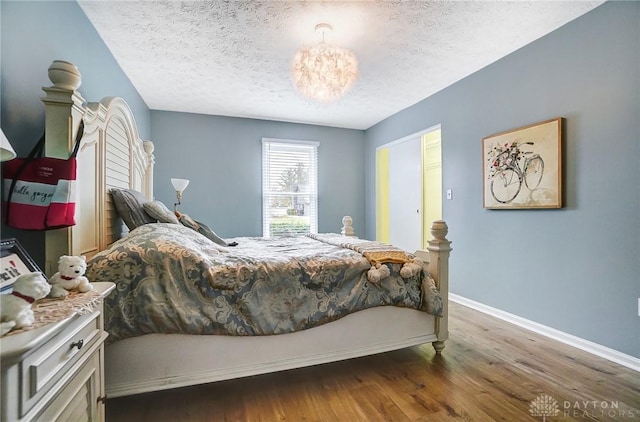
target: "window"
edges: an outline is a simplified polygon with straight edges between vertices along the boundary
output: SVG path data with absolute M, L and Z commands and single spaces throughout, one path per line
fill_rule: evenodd
M 263 138 L 263 151 L 262 155 L 263 165 L 263 236 L 270 237 L 301 233 L 317 233 L 317 156 L 318 142 L 284 140 Z

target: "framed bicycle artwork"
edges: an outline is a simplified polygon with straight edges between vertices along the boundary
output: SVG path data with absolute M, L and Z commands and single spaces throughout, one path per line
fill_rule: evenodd
M 548 120 L 486 137 L 482 140 L 483 166 L 484 207 L 488 209 L 521 209 L 562 208 L 562 117 Z
M 0 293 L 6 293 L 10 292 L 14 281 L 21 275 L 31 272 L 42 272 L 37 265 L 17 240 L 13 239 L 0 240 Z

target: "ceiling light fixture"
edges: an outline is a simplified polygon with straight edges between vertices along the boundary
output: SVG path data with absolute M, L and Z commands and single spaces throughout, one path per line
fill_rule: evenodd
M 295 55 L 292 62 L 291 70 L 292 78 L 295 88 L 303 95 L 314 100 L 327 103 L 335 101 L 344 95 L 353 85 L 358 76 L 358 63 L 355 55 L 349 50 L 325 44 L 325 35 L 332 30 L 330 24 L 322 23 L 315 26 L 316 33 L 322 34 L 322 42 L 301 48 Z

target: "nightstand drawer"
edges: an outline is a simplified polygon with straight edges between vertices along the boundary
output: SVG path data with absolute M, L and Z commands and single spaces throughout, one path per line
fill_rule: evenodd
M 74 376 L 73 381 L 67 384 L 50 404 L 44 408 L 41 414 L 35 417 L 34 421 L 52 422 L 57 421 L 63 422 L 94 421 L 98 419 L 97 410 L 95 404 L 97 400 L 100 389 L 100 361 L 99 350 L 96 349 L 92 355 L 88 359 L 80 368 Z
M 100 313 L 96 311 L 90 314 L 75 317 L 65 329 L 44 345 L 25 358 L 21 365 L 22 379 L 21 392 L 20 415 L 24 416 L 58 381 L 66 372 L 88 352 L 92 345 L 101 338 Z

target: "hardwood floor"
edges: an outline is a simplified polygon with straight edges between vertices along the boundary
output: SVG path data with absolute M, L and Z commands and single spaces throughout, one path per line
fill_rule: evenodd
M 450 304 L 450 336 L 442 356 L 436 356 L 430 344 L 358 359 L 242 379 L 107 400 L 106 410 L 107 422 L 146 421 L 438 421 L 444 420 L 489 421 L 493 420 L 514 421 L 556 421 L 586 420 L 591 421 L 640 421 L 640 374 L 632 370 L 455 303 Z

